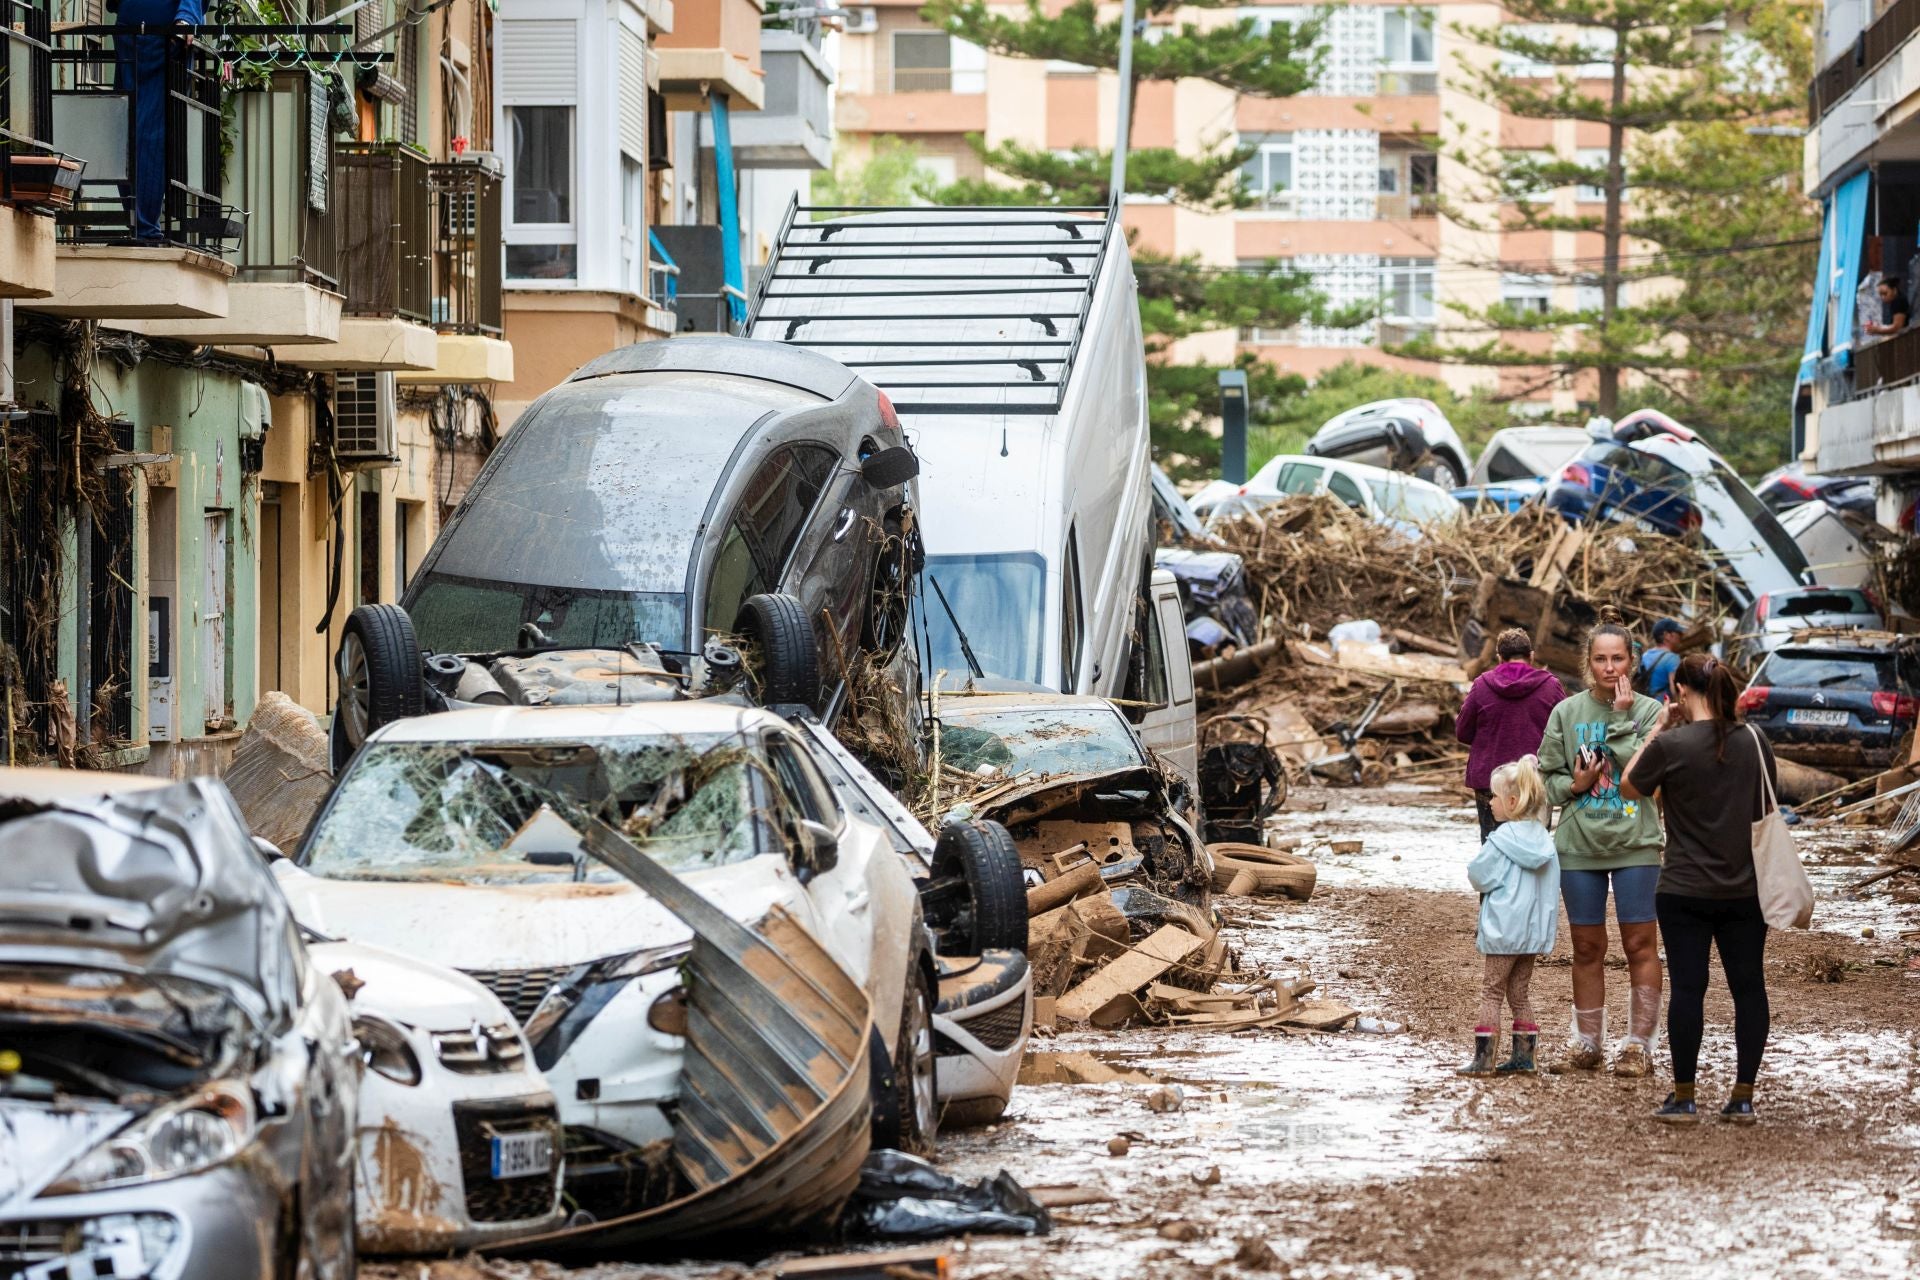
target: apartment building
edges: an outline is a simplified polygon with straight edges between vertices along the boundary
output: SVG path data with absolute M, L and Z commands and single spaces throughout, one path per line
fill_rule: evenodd
M 0 181 L 0 293 L 6 296 L 7 379 L 0 389 L 9 497 L 0 596 L 8 761 L 43 759 L 177 775 L 222 768 L 262 691 L 278 688 L 318 712 L 333 701 L 332 652 L 355 604 L 396 598 L 456 493 L 459 457 L 482 451 L 491 417 L 486 390 L 514 373 L 500 313 L 500 168 L 492 152 L 491 13 L 484 0 L 457 0 L 430 13 L 406 0 L 376 0 L 330 30 L 236 37 L 210 26 L 188 41 L 116 29 L 98 0 L 6 0 L 10 93 L 0 96 L 5 181 Z M 115 74 L 122 42 L 152 40 L 153 73 Z M 291 5 L 286 20 L 303 24 L 331 10 Z
M 1200 81 L 1138 85 L 1131 143 L 1197 152 L 1223 142 L 1256 148 L 1244 171 L 1255 207 L 1229 213 L 1203 213 L 1135 196 L 1126 203 L 1125 223 L 1143 247 L 1232 269 L 1279 260 L 1313 272 L 1330 302 L 1378 304 L 1381 320 L 1356 329 L 1315 326 L 1204 335 L 1181 344 L 1180 357 L 1226 361 L 1241 349 L 1308 378 L 1350 358 L 1432 372 L 1462 390 L 1505 377 L 1512 391 L 1526 376 L 1407 361 L 1380 349 L 1420 331 L 1461 327 L 1458 306 L 1597 307 L 1598 289 L 1565 279 L 1551 264 L 1598 259 L 1597 234 L 1481 231 L 1438 215 L 1443 200 L 1478 224 L 1498 220 L 1498 207 L 1480 202 L 1480 179 L 1435 150 L 1431 138 L 1465 133 L 1502 148 L 1587 159 L 1606 146 L 1603 126 L 1511 119 L 1461 89 L 1459 70 L 1495 59 L 1459 31 L 1503 22 L 1498 5 L 1450 0 L 1417 5 L 1357 0 L 1332 12 L 1323 30 L 1324 70 L 1311 91 L 1282 100 L 1242 96 Z M 841 42 L 836 126 L 841 153 L 862 156 L 884 135 L 912 140 L 941 179 L 984 176 L 966 135 L 1061 150 L 1113 145 L 1118 77 L 1073 66 L 992 55 L 929 26 L 917 0 L 873 0 L 858 6 Z M 1315 7 L 1248 5 L 1180 11 L 1165 21 L 1205 26 L 1250 18 L 1261 24 L 1308 21 Z M 1569 188 L 1553 197 L 1558 212 L 1598 212 L 1601 192 Z M 1531 395 L 1538 408 L 1571 412 L 1583 389 L 1565 386 Z M 1548 68 L 1515 63 L 1501 68 L 1509 76 L 1545 75 Z
M 1809 131 L 1805 146 L 1805 188 L 1824 204 L 1823 230 L 1794 409 L 1795 453 L 1819 472 L 1877 477 L 1882 521 L 1892 525 L 1908 514 L 1920 483 L 1920 332 L 1911 327 L 1890 337 L 1869 333 L 1865 325 L 1883 319 L 1875 287 L 1883 278 L 1899 277 L 1911 306 L 1920 272 L 1920 38 L 1920 4 L 1877 0 L 1827 0 L 1823 11 L 1816 72 L 1809 88 Z

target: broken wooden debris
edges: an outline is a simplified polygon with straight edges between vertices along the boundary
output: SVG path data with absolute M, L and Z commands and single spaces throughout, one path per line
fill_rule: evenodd
M 945 1280 L 950 1274 L 950 1250 L 945 1246 L 923 1246 L 904 1249 L 838 1254 L 795 1259 L 776 1264 L 772 1271 L 773 1280 Z
M 1166 925 L 1126 953 L 1108 964 L 1060 998 L 1056 1007 L 1057 1017 L 1070 1021 L 1089 1021 L 1106 1006 L 1123 997 L 1128 998 L 1204 946 L 1203 940 L 1177 925 Z
M 1309 1000 L 1282 1021 L 1287 1025 L 1314 1031 L 1330 1032 L 1342 1029 L 1359 1017 L 1358 1010 L 1337 1000 Z

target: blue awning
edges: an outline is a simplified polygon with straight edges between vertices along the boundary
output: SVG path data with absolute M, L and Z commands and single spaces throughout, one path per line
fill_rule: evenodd
M 1811 307 L 1796 383 L 1808 383 L 1815 375 L 1818 364 L 1825 352 L 1828 306 L 1831 293 L 1834 229 L 1834 197 L 1829 196 L 1826 201 Z
M 1850 362 L 1857 308 L 1855 294 L 1860 278 L 1870 175 L 1864 170 L 1849 179 L 1835 191 L 1829 224 L 1833 240 L 1833 250 L 1830 260 L 1829 290 L 1835 311 L 1831 351 L 1837 367 L 1846 367 Z

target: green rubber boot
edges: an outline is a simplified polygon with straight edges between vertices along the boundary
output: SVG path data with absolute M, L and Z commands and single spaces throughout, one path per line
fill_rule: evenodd
M 1512 1047 L 1510 1057 L 1494 1069 L 1496 1075 L 1537 1075 L 1536 1056 L 1538 1032 L 1513 1032 L 1512 1037 Z
M 1457 1070 L 1456 1074 L 1469 1077 L 1486 1077 L 1495 1074 L 1494 1055 L 1495 1034 L 1476 1032 L 1474 1056 L 1468 1065 Z

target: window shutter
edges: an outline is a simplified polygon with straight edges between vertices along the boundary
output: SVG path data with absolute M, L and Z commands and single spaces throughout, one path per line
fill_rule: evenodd
M 530 20 L 502 19 L 497 45 L 498 95 L 502 104 L 571 104 L 578 100 L 578 65 L 575 20 Z
M 309 209 L 316 213 L 328 212 L 331 147 L 331 99 L 329 85 L 325 77 L 309 73 L 307 115 L 308 178 L 307 202 Z
M 623 153 L 636 161 L 644 163 L 646 156 L 646 125 L 647 119 L 645 46 L 641 36 L 623 25 L 619 32 L 619 106 L 618 115 L 620 146 Z

